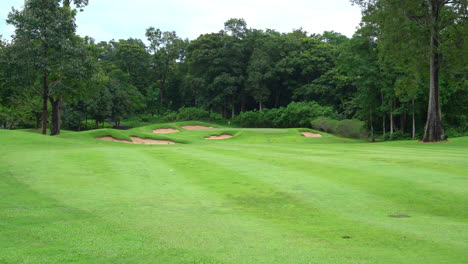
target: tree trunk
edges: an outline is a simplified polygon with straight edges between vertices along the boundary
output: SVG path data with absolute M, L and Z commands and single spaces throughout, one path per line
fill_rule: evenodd
M 280 93 L 280 89 L 277 87 L 275 95 L 275 108 L 278 108 L 279 107 Z
M 386 115 L 384 110 L 382 125 L 383 129 L 383 136 L 385 136 L 386 132 Z M 381 95 L 382 109 L 384 105 L 384 97 L 383 92 L 381 92 Z
M 403 136 L 405 134 L 405 130 L 406 118 L 406 111 L 402 111 L 404 112 L 400 115 L 400 128 L 402 132 Z
M 51 122 L 50 135 L 52 136 L 61 134 L 60 133 L 61 109 L 62 99 L 63 98 L 59 97 L 55 100 L 51 96 L 49 99 L 52 105 L 52 118 Z
M 392 129 L 394 128 L 393 123 L 393 110 L 391 107 L 390 114 L 390 134 L 392 135 L 394 130 Z
M 231 119 L 234 119 L 235 115 L 235 96 L 233 93 L 232 98 L 232 108 Z
M 385 137 L 386 131 L 386 116 L 384 113 L 383 118 L 382 124 L 383 126 L 383 134 Z
M 35 129 L 39 129 L 40 123 L 41 119 L 40 121 L 41 113 L 39 112 L 40 113 L 36 112 L 35 115 Z
M 412 138 L 414 141 L 415 137 L 415 114 L 414 99 L 412 99 L 412 109 L 413 107 L 412 116 Z
M 47 73 L 44 73 L 43 76 L 43 102 L 42 121 L 42 129 L 41 133 L 44 135 L 46 135 L 47 131 L 46 132 L 47 129 L 48 109 L 48 82 L 47 84 L 48 78 Z M 47 56 L 47 53 L 45 53 L 45 56 Z
M 432 14 L 436 21 L 434 21 L 431 31 L 431 45 L 430 68 L 430 83 L 429 100 L 427 116 L 427 120 L 422 140 L 425 142 L 435 142 L 445 140 L 445 133 L 442 125 L 440 101 L 439 80 L 439 75 L 441 58 L 441 54 L 439 50 L 439 42 L 437 38 L 438 30 L 437 26 L 438 12 L 438 8 L 433 6 L 432 7 Z
M 245 89 L 246 88 L 242 87 L 241 92 L 241 107 L 240 111 L 241 113 L 245 112 Z
M 99 122 L 96 118 L 95 123 L 95 129 L 98 129 L 99 127 Z
M 259 103 L 259 111 L 262 111 L 263 107 L 263 103 L 261 100 Z
M 373 114 L 371 109 L 370 111 L 370 120 L 371 134 L 371 138 L 372 142 L 375 142 L 374 134 L 373 119 Z

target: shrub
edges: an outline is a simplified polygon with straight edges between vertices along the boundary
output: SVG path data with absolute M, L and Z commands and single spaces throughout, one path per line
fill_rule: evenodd
M 223 119 L 221 114 L 215 113 L 216 112 L 211 112 L 210 115 L 210 120 L 217 121 L 221 120 Z
M 365 122 L 355 119 L 345 119 L 340 121 L 325 117 L 319 117 L 310 122 L 312 127 L 312 128 L 329 133 L 341 136 L 343 137 L 361 139 L 366 139 L 368 134 L 367 130 L 365 128 Z
M 311 124 L 312 128 L 329 133 L 335 133 L 336 130 L 339 122 L 340 121 L 332 119 L 325 117 L 319 117 L 311 121 Z
M 336 113 L 334 112 L 332 107 L 322 106 L 317 103 L 313 101 L 308 102 L 293 102 L 288 105 L 284 110 L 281 117 L 281 127 L 309 127 L 312 120 L 320 116 L 328 117 L 332 118 L 336 118 Z
M 178 113 L 177 118 L 178 121 L 187 120 L 208 120 L 210 117 L 210 113 L 207 111 L 203 109 L 192 107 L 188 108 L 180 108 Z
M 259 119 L 259 115 L 258 111 L 249 111 L 242 113 L 235 117 L 234 121 L 240 125 L 242 127 L 258 127 L 259 123 L 258 121 Z
M 403 134 L 402 131 L 397 131 L 392 134 L 388 133 L 385 134 L 383 138 L 384 141 L 401 140 L 408 140 L 412 139 L 412 137 L 410 133 L 407 133 Z
M 169 111 L 167 112 L 162 116 L 162 120 L 168 122 L 173 122 L 177 120 L 178 114 L 178 113 L 173 111 Z
M 312 120 L 319 116 L 336 117 L 336 114 L 331 107 L 320 106 L 318 103 L 312 101 L 310 102 L 291 102 L 285 109 L 284 107 L 271 109 L 264 109 L 261 111 L 250 111 L 242 113 L 235 118 L 235 122 L 239 124 L 242 127 L 270 127 L 274 128 L 297 127 L 309 127 Z

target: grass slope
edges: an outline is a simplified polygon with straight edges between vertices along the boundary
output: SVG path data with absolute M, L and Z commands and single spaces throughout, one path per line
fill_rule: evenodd
M 465 263 L 468 258 L 468 138 L 454 138 L 451 143 L 428 144 L 406 141 L 373 144 L 361 141 L 340 138 L 325 134 L 323 138 L 304 138 L 298 129 L 236 129 L 197 122 L 167 123 L 121 131 L 107 129 L 77 133 L 69 131 L 58 137 L 46 137 L 27 131 L 0 131 L 0 263 L 399 263 Z M 127 140 L 131 136 L 173 140 L 185 144 L 179 145 L 144 146 L 100 141 L 93 138 L 108 135 Z M 212 125 L 217 129 L 194 131 L 185 131 L 180 126 L 192 124 Z M 169 127 L 182 130 L 177 134 L 157 135 L 151 133 L 152 129 Z M 234 135 L 232 139 L 208 141 L 202 138 L 223 132 Z M 390 218 L 389 215 L 407 215 L 411 218 Z

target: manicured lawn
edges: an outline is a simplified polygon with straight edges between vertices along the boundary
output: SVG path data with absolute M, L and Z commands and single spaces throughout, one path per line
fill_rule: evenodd
M 123 131 L 107 129 L 77 133 L 66 131 L 59 137 L 45 137 L 29 131 L 0 131 L 0 263 L 280 263 L 361 263 L 466 263 L 468 259 L 468 138 L 453 138 L 450 143 L 424 144 L 413 141 L 374 143 L 340 138 L 325 134 L 320 138 L 305 138 L 295 129 L 241 129 L 225 127 L 209 130 L 188 131 L 180 128 L 193 122 L 160 124 Z M 134 136 L 158 139 L 168 139 L 184 144 L 176 145 L 136 145 L 96 140 L 100 135 L 124 139 Z M 152 130 L 160 127 L 180 129 L 179 134 L 153 135 Z M 224 140 L 204 140 L 207 136 L 226 133 L 235 137 Z M 393 218 L 388 216 L 409 216 L 409 218 Z

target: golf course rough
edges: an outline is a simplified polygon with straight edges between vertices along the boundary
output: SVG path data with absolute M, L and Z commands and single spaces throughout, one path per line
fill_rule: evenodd
M 80 132 L 65 131 L 58 137 L 40 136 L 37 132 L 0 130 L 0 263 L 326 263 L 466 263 L 468 256 L 468 137 L 452 138 L 450 143 L 422 144 L 412 141 L 373 143 L 336 137 L 325 133 L 319 138 L 308 138 L 301 135 L 299 129 L 240 129 L 199 122 L 198 126 L 213 127 L 209 130 L 186 130 L 181 127 L 195 123 L 157 124 L 162 128 L 179 129 L 178 133 L 163 135 L 168 140 L 185 143 L 171 146 L 147 146 L 100 141 L 94 138 L 108 136 L 129 141 L 131 137 L 164 139 L 152 132 L 157 126 L 142 127 L 124 131 L 116 131 L 109 129 Z M 204 140 L 210 136 L 225 133 L 235 136 L 228 140 Z

